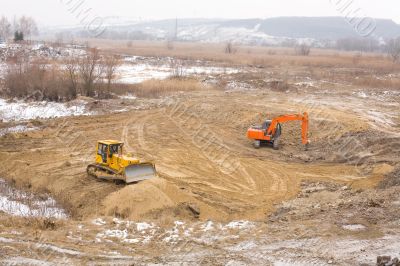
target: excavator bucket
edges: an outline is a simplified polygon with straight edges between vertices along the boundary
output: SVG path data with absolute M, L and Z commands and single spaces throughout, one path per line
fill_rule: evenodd
M 125 182 L 128 184 L 145 180 L 150 179 L 154 177 L 156 177 L 156 170 L 154 165 L 150 163 L 140 163 L 142 164 L 138 164 L 127 166 L 125 169 Z

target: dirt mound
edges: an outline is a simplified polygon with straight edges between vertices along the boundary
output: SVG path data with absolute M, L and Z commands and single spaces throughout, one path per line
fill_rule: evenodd
M 368 130 L 364 131 L 356 132 L 349 132 L 344 134 L 338 138 L 327 138 L 323 141 L 312 143 L 310 150 L 312 153 L 313 160 L 320 161 L 324 161 L 334 163 L 345 163 L 355 165 L 360 169 L 360 171 L 368 172 L 372 171 L 374 165 L 383 163 L 387 163 L 393 165 L 397 164 L 400 157 L 400 138 L 387 133 Z
M 135 185 L 129 185 L 107 196 L 103 202 L 106 214 L 113 216 L 132 219 L 134 220 L 144 216 L 144 214 L 172 207 L 175 205 L 174 201 L 165 193 L 162 191 L 168 190 L 166 181 L 158 178 L 157 179 L 145 181 Z

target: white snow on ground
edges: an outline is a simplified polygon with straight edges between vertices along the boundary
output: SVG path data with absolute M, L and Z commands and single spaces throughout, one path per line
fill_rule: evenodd
M 226 86 L 226 90 L 230 90 L 241 91 L 251 90 L 254 89 L 252 85 L 248 84 L 249 83 L 234 81 L 230 81 Z
M 99 218 L 97 218 L 91 222 L 95 225 L 99 225 L 100 226 L 101 225 L 105 225 L 106 223 L 103 219 Z
M 14 257 L 12 258 L 8 258 L 1 261 L 3 264 L 4 265 L 20 265 L 39 266 L 50 266 L 55 264 L 46 261 L 29 258 L 23 257 Z
M 306 88 L 311 87 L 315 87 L 315 83 L 312 81 L 302 81 L 304 82 L 300 82 L 294 83 L 294 85 L 302 87 L 308 87 Z
M 7 70 L 7 65 L 5 63 L 1 63 L 0 61 L 0 79 L 4 78 L 5 75 Z
M 395 124 L 392 120 L 392 117 L 389 115 L 376 110 L 371 110 L 367 112 L 367 114 L 374 123 L 374 124 L 376 123 L 380 124 L 384 126 L 395 126 Z
M 213 230 L 214 228 L 214 223 L 211 221 L 207 221 L 206 223 L 201 226 L 201 229 L 206 232 L 207 231 Z
M 222 228 L 224 229 L 249 229 L 254 227 L 255 226 L 254 223 L 247 221 L 233 221 L 227 224 L 227 225 Z
M 145 222 L 141 222 L 143 223 L 137 223 L 136 226 L 137 231 L 143 231 L 149 229 L 154 228 L 154 225 L 153 224 L 149 224 Z
M 54 199 L 49 197 L 45 200 L 37 198 L 33 194 L 24 192 L 11 187 L 4 180 L 0 179 L 0 210 L 8 214 L 16 216 L 29 217 L 41 217 L 61 219 L 65 219 L 68 217 L 64 210 L 58 207 Z
M 130 93 L 128 93 L 128 94 L 120 96 L 118 97 L 121 99 L 130 100 L 134 100 L 138 98 L 134 95 Z
M 119 77 L 117 80 L 117 82 L 128 84 L 135 84 L 140 83 L 147 80 L 154 79 L 164 79 L 168 78 L 171 74 L 171 69 L 166 66 L 152 66 L 144 64 L 139 64 L 135 65 L 133 64 L 124 64 L 118 68 L 117 72 L 119 73 Z
M 161 80 L 170 77 L 173 73 L 173 67 L 167 65 L 163 65 L 157 66 L 146 64 L 123 64 L 117 69 L 117 73 L 119 73 L 119 77 L 117 78 L 117 82 L 128 84 L 135 84 L 140 83 L 147 80 L 153 79 L 157 79 Z M 195 75 L 210 74 L 229 74 L 238 73 L 240 70 L 233 68 L 211 67 L 189 66 L 187 67 L 182 67 L 182 74 L 185 76 Z
M 363 225 L 359 224 L 351 224 L 347 225 L 343 225 L 342 228 L 346 230 L 353 231 L 359 231 L 364 230 L 367 228 Z
M 69 249 L 61 248 L 53 245 L 47 244 L 38 243 L 37 245 L 36 243 L 36 247 L 45 250 L 50 250 L 61 254 L 65 254 L 69 255 L 78 256 L 84 254 L 81 252 Z
M 107 223 L 102 218 L 97 218 L 91 223 L 98 225 L 99 229 L 94 240 L 99 243 L 102 242 L 119 242 L 131 244 L 147 244 L 156 239 L 166 243 L 173 244 L 183 240 L 187 240 L 189 239 L 199 243 L 206 243 L 210 244 L 216 241 L 227 239 L 237 239 L 242 232 L 247 233 L 251 230 L 255 230 L 255 225 L 253 222 L 245 221 L 233 221 L 227 224 L 217 223 L 211 221 L 188 224 L 182 221 L 175 221 L 173 226 L 165 228 L 156 225 L 152 223 L 117 220 L 118 222 Z
M 70 116 L 86 115 L 90 115 L 90 113 L 85 111 L 86 102 L 82 101 L 74 101 L 74 105 L 69 105 L 66 103 L 44 102 L 46 101 L 38 102 L 25 102 L 23 101 L 9 102 L 4 99 L 0 99 L 0 120 L 5 122 L 14 121 L 19 121 L 40 118 L 45 118 L 43 119 L 52 118 Z
M 0 137 L 10 133 L 20 133 L 30 131 L 37 130 L 37 128 L 35 127 L 29 127 L 25 125 L 17 125 L 17 126 L 1 129 L 0 130 Z

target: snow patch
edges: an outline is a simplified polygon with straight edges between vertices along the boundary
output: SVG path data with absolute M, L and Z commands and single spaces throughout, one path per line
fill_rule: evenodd
M 137 99 L 138 98 L 134 95 L 129 93 L 128 94 L 120 96 L 119 97 L 120 99 L 133 100 Z
M 211 221 L 207 221 L 206 223 L 201 226 L 202 231 L 206 232 L 209 231 L 213 230 L 214 228 L 214 223 Z
M 16 216 L 29 217 L 40 217 L 62 219 L 66 219 L 69 217 L 62 208 L 58 207 L 56 201 L 49 197 L 45 200 L 38 198 L 34 194 L 21 191 L 11 187 L 4 180 L 0 179 L 0 210 L 8 214 Z
M 73 255 L 73 256 L 82 255 L 82 253 L 81 252 L 69 249 L 61 248 L 53 245 L 47 244 L 36 244 L 36 247 L 42 249 L 47 250 L 51 250 L 58 253 L 62 254 Z
M 82 101 L 74 101 L 74 105 L 69 105 L 66 103 L 44 102 L 46 101 L 38 102 L 27 102 L 21 101 L 13 102 L 9 102 L 4 99 L 0 99 L 0 119 L 5 122 L 14 121 L 18 121 L 41 118 L 45 119 L 52 118 L 69 116 L 90 115 L 90 112 L 85 112 L 85 108 L 86 102 Z
M 154 225 L 153 224 L 149 224 L 145 222 L 141 222 L 143 223 L 136 223 L 136 227 L 137 231 L 142 231 L 154 228 Z
M 0 242 L 3 243 L 11 243 L 16 242 L 12 239 L 2 237 L 0 237 Z
M 255 89 L 249 84 L 244 82 L 232 81 L 226 85 L 226 89 L 229 90 L 243 91 Z
M 22 265 L 37 266 L 47 266 L 54 265 L 53 263 L 41 260 L 34 259 L 30 258 L 20 257 L 11 257 L 13 258 L 9 258 L 2 260 L 0 264 L 5 265 Z
M 10 133 L 19 133 L 31 131 L 37 130 L 39 128 L 33 127 L 28 127 L 25 125 L 17 125 L 17 126 L 1 129 L 0 130 L 0 137 Z
M 116 82 L 127 84 L 136 84 L 141 83 L 147 80 L 156 79 L 161 80 L 166 79 L 172 76 L 174 71 L 174 67 L 169 65 L 165 65 L 133 64 L 124 64 L 117 68 L 117 72 L 119 75 Z M 240 70 L 233 68 L 213 67 L 197 66 L 183 66 L 180 72 L 184 76 L 199 75 L 222 74 L 231 74 L 238 73 Z
M 361 231 L 366 229 L 367 228 L 363 225 L 359 224 L 350 224 L 346 225 L 343 225 L 342 228 L 346 230 L 353 231 Z
M 96 218 L 96 219 L 92 221 L 92 224 L 100 226 L 103 225 L 107 224 L 106 223 L 103 219 L 99 218 Z
M 247 221 L 233 221 L 222 227 L 225 229 L 247 229 L 254 228 L 254 223 Z

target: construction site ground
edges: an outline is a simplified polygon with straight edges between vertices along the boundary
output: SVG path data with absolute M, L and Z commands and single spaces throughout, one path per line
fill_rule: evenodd
M 32 121 L 40 130 L 4 135 L 0 142 L 0 176 L 17 187 L 39 193 L 50 193 L 71 215 L 67 220 L 50 222 L 46 228 L 38 228 L 25 219 L 0 213 L 0 263 L 53 264 L 143 264 L 260 265 L 261 260 L 265 265 L 339 265 L 374 264 L 379 255 L 400 256 L 400 184 L 399 169 L 400 147 L 399 89 L 367 88 L 351 84 L 315 79 L 294 66 L 286 80 L 270 80 L 275 76 L 258 69 L 246 69 L 244 74 L 229 74 L 203 78 L 204 90 L 174 94 L 157 99 L 115 100 L 111 104 L 138 107 L 119 113 Z M 93 161 L 97 140 L 116 139 L 125 141 L 125 148 L 141 159 L 155 163 L 160 177 L 128 186 L 95 180 L 86 175 L 86 166 Z M 276 151 L 269 147 L 255 149 L 246 137 L 247 127 L 278 115 L 305 112 L 310 116 L 310 147 L 306 151 L 301 143 L 299 122 L 284 123 L 280 150 Z

